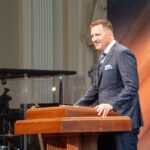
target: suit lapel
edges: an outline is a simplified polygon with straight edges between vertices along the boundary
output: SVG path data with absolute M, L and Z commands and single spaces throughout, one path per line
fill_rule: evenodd
M 110 60 L 112 56 L 112 51 L 110 51 L 106 56 L 105 60 L 104 61 L 99 70 L 99 77 L 97 78 L 101 78 L 102 73 L 106 64 L 108 64 L 108 63 Z
M 117 45 L 117 41 L 112 47 L 110 50 L 111 51 L 107 54 L 105 59 L 103 63 L 100 67 L 98 74 L 98 78 L 99 82 L 100 82 L 103 70 L 104 70 L 105 65 L 109 63 L 113 53 L 115 51 L 114 47 Z

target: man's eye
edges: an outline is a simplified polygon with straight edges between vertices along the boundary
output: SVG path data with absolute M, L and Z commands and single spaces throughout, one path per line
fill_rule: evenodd
M 96 34 L 96 36 L 100 36 L 102 34 Z

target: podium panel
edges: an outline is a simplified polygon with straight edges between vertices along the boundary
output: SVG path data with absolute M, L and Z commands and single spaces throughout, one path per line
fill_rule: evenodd
M 55 137 L 48 136 L 45 140 L 47 144 L 46 148 L 48 149 L 46 150 L 59 150 L 57 149 L 62 150 L 97 150 L 97 138 L 98 134 L 94 133 L 96 134 L 92 134 L 88 133 L 90 134 L 79 134 L 58 136 L 53 136 Z

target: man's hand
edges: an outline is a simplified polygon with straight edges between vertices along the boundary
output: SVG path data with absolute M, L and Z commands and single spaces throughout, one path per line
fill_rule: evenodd
M 101 103 L 103 104 L 98 105 L 95 107 L 98 113 L 98 115 L 103 116 L 101 117 L 106 117 L 111 109 L 112 111 L 113 109 L 113 107 L 109 104 L 105 103 Z

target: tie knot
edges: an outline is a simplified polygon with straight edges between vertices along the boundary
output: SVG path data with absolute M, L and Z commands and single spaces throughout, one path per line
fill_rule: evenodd
M 99 60 L 100 64 L 102 64 L 106 55 L 107 54 L 103 52 L 100 56 Z
M 104 51 L 101 55 L 105 57 L 106 55 L 106 53 Z

